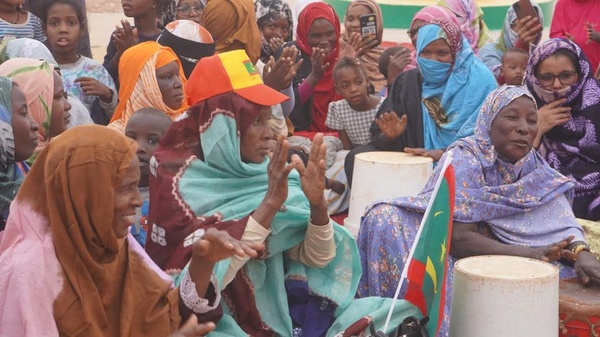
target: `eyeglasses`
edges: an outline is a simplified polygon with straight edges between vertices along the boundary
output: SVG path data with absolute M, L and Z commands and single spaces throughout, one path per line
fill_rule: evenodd
M 561 84 L 565 85 L 569 85 L 576 81 L 577 77 L 577 71 L 562 71 L 559 75 L 555 75 L 550 73 L 546 73 L 537 75 L 536 77 L 542 86 L 546 87 L 550 87 L 555 81 L 558 78 Z
M 192 6 L 188 4 L 185 4 L 181 6 L 176 8 L 176 9 L 182 13 L 182 14 L 187 15 L 191 14 L 192 8 L 197 14 L 201 14 L 205 8 L 205 5 L 202 3 L 198 3 Z

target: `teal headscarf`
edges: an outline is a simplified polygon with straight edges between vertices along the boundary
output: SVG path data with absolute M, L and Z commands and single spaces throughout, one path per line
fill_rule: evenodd
M 12 82 L 9 78 L 0 76 L 0 230 L 3 230 L 5 222 L 8 216 L 9 207 L 17 192 L 22 182 L 23 176 L 16 167 L 15 160 L 15 148 L 13 131 L 12 126 L 12 115 L 11 102 Z
M 264 259 L 250 259 L 242 269 L 251 294 L 243 299 L 235 298 L 234 302 L 242 302 L 235 309 L 241 312 L 243 306 L 255 308 L 260 316 L 254 325 L 265 326 L 277 336 L 293 336 L 294 325 L 291 317 L 286 284 L 298 281 L 307 285 L 308 294 L 315 298 L 320 298 L 334 309 L 332 321 L 328 323 L 327 336 L 334 336 L 365 316 L 370 315 L 378 326 L 382 326 L 390 303 L 390 299 L 370 298 L 354 300 L 361 272 L 358 250 L 355 240 L 346 229 L 334 223 L 335 257 L 325 268 L 312 268 L 287 257 L 285 251 L 303 242 L 310 217 L 309 203 L 302 190 L 298 172 L 292 171 L 289 176 L 288 198 L 271 223 L 271 233 L 266 242 L 266 255 Z M 252 213 L 262 201 L 268 188 L 268 157 L 262 164 L 250 164 L 242 162 L 240 154 L 240 141 L 243 130 L 238 124 L 249 117 L 239 117 L 249 110 L 239 106 L 239 102 L 226 109 L 226 94 L 200 103 L 183 114 L 171 127 L 163 139 L 156 153 L 159 168 L 171 165 L 175 153 L 184 151 L 188 144 L 200 146 L 200 150 L 189 156 L 181 168 L 169 167 L 178 171 L 172 181 L 168 182 L 180 205 L 184 205 L 195 217 L 205 218 L 219 213 L 224 221 L 240 219 Z M 211 336 L 240 336 L 247 335 L 232 316 L 229 301 L 223 300 L 225 315 Z M 397 326 L 402 319 L 410 315 L 419 316 L 418 310 L 405 301 L 398 301 L 392 326 Z M 230 263 L 226 260 L 216 264 L 215 273 L 221 281 Z M 215 108 L 214 102 L 220 101 L 219 108 Z M 151 182 L 151 201 L 154 187 Z
M 417 55 L 430 43 L 439 39 L 444 39 L 449 45 L 454 60 L 452 64 L 445 64 L 418 56 L 417 61 L 420 70 L 423 76 L 422 95 L 423 130 L 425 148 L 429 150 L 446 148 L 456 140 L 473 134 L 476 118 L 482 104 L 489 93 L 498 86 L 492 73 L 480 60 L 476 58 L 467 40 L 460 32 L 456 24 L 448 20 L 437 19 L 431 24 L 425 25 L 419 29 L 417 41 Z M 432 106 L 437 106 L 437 114 L 430 111 L 435 110 Z M 425 103 L 431 105 L 429 111 Z

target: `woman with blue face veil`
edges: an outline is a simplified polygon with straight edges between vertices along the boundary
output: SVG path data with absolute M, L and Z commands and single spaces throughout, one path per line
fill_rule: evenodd
M 404 72 L 396 79 L 388 97 L 379 110 L 375 121 L 371 127 L 371 144 L 353 149 L 346 158 L 345 167 L 347 177 L 351 178 L 355 155 L 362 152 L 375 151 L 401 151 L 431 157 L 437 162 L 446 147 L 456 140 L 473 134 L 477 114 L 485 98 L 497 85 L 493 75 L 476 56 L 454 20 L 443 18 L 433 18 L 418 29 L 416 48 L 417 52 L 417 68 Z

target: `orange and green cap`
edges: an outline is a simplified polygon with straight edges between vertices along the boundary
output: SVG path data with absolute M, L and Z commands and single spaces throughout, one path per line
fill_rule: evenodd
M 233 50 L 235 51 L 226 52 L 203 58 L 198 62 L 190 76 L 186 85 L 185 90 L 188 97 L 189 105 L 193 105 L 199 102 L 223 93 L 233 92 L 249 101 L 260 105 L 267 106 L 275 105 L 289 99 L 289 97 L 269 87 L 263 83 L 260 75 L 244 50 Z

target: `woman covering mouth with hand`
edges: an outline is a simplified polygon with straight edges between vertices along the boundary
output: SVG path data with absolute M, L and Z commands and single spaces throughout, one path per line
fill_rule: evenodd
M 578 45 L 567 39 L 551 39 L 540 44 L 531 54 L 526 73 L 525 82 L 539 105 L 539 132 L 535 144 L 551 166 L 567 176 L 576 180 L 575 197 L 573 203 L 573 211 L 577 217 L 592 220 L 600 220 L 600 162 L 600 85 L 594 77 L 594 70 Z

